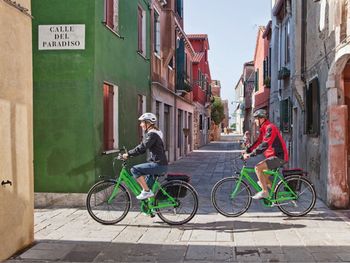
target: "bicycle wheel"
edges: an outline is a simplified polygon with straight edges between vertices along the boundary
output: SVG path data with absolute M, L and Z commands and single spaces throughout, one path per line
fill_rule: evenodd
M 107 203 L 115 187 L 116 181 L 106 180 L 105 181 L 101 181 L 92 186 L 88 193 L 86 203 L 87 209 L 91 217 L 98 222 L 107 225 L 114 224 L 120 221 L 125 217 L 128 212 L 130 208 L 130 195 L 123 185 L 119 185 L 117 194 L 110 204 Z
M 191 185 L 184 181 L 174 180 L 161 185 L 161 188 L 167 192 L 171 196 L 176 200 L 177 204 L 176 206 L 156 209 L 158 216 L 166 223 L 170 225 L 179 225 L 184 224 L 188 222 L 193 218 L 196 213 L 198 209 L 198 195 L 195 189 Z M 155 197 L 155 206 L 168 202 L 168 198 L 160 189 L 157 193 Z
M 230 196 L 236 188 L 239 178 L 235 176 L 231 177 L 224 178 L 217 182 L 214 186 L 211 193 L 211 200 L 213 205 L 218 212 L 223 215 L 227 217 L 236 217 L 241 215 L 247 211 L 251 204 L 251 191 L 248 185 L 242 180 L 238 190 L 234 198 Z
M 294 200 L 288 200 L 276 202 L 280 211 L 285 214 L 292 217 L 297 217 L 305 215 L 310 212 L 313 208 L 315 204 L 316 200 L 316 193 L 312 183 L 307 180 L 307 179 L 300 176 L 288 176 L 284 181 L 280 181 L 276 188 L 275 193 L 275 199 L 292 197 L 291 191 L 286 187 L 285 183 L 292 189 L 297 196 Z

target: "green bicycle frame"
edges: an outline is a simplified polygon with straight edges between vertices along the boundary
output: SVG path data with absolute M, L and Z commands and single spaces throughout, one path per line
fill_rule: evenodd
M 269 192 L 269 197 L 262 199 L 263 205 L 270 207 L 273 203 L 286 201 L 297 200 L 297 195 L 290 187 L 285 181 L 279 171 L 279 170 L 274 171 L 272 170 L 267 170 L 263 173 L 274 177 L 271 188 Z M 250 167 L 243 166 L 240 172 L 239 179 L 235 188 L 231 194 L 232 200 L 236 196 L 240 188 L 243 179 L 254 188 L 257 192 L 262 190 L 260 186 L 256 182 L 249 174 L 251 173 L 255 173 L 255 169 Z M 279 181 L 282 181 L 284 185 L 284 188 L 288 191 L 280 192 L 276 200 L 273 197 L 275 188 Z
M 152 191 L 155 193 L 160 190 L 166 198 L 164 201 L 160 202 L 156 205 L 154 205 L 155 201 L 154 197 L 145 200 L 141 200 L 141 207 L 142 211 L 148 214 L 152 214 L 154 209 L 157 209 L 177 206 L 178 202 L 163 189 L 156 179 L 152 187 Z M 127 188 L 131 190 L 132 193 L 136 196 L 140 194 L 142 190 L 141 186 L 138 183 L 129 173 L 125 167 L 122 167 L 120 174 L 116 182 L 116 184 L 110 197 L 109 198 L 107 204 L 111 204 L 115 197 L 118 195 L 119 185 L 123 182 Z

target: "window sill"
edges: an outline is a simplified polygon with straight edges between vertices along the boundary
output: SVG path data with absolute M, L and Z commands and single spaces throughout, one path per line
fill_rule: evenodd
M 120 35 L 120 34 L 110 27 L 104 22 L 101 23 L 110 31 L 119 38 L 123 40 L 126 38 Z
M 115 153 L 119 153 L 121 151 L 117 149 L 112 149 L 114 150 L 110 150 L 104 151 L 103 150 L 102 155 L 107 155 Z
M 158 58 L 160 61 L 161 59 L 160 54 L 159 54 L 155 52 L 154 51 L 154 56 Z
M 150 59 L 146 58 L 145 54 L 144 54 L 139 51 L 136 52 L 146 61 L 150 61 L 148 60 Z

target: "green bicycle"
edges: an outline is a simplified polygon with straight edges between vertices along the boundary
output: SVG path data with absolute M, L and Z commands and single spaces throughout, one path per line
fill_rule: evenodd
M 123 220 L 131 208 L 131 197 L 130 190 L 136 197 L 142 191 L 141 187 L 128 171 L 126 161 L 120 155 L 113 160 L 113 167 L 115 167 L 116 160 L 122 161 L 122 167 L 118 179 L 108 179 L 100 181 L 93 185 L 88 192 L 87 197 L 86 204 L 88 212 L 93 219 L 100 223 L 108 225 L 115 224 Z M 140 201 L 140 207 L 142 212 L 152 217 L 156 214 L 165 222 L 171 225 L 179 225 L 187 223 L 193 218 L 197 211 L 198 207 L 198 195 L 195 189 L 187 182 L 180 180 L 174 180 L 163 183 L 158 182 L 158 176 L 156 176 L 152 189 L 156 196 Z
M 316 193 L 313 184 L 303 175 L 306 173 L 301 170 L 290 170 L 290 174 L 283 176 L 279 169 L 274 170 L 268 170 L 264 173 L 273 176 L 273 181 L 269 193 L 269 197 L 261 200 L 262 204 L 267 207 L 273 207 L 277 206 L 280 211 L 289 216 L 294 217 L 304 216 L 312 210 L 316 201 Z M 244 164 L 242 169 L 236 172 L 237 176 L 228 177 L 222 179 L 215 184 L 211 193 L 211 201 L 216 210 L 221 214 L 228 217 L 236 217 L 241 215 L 249 209 L 252 199 L 252 194 L 250 186 L 256 191 L 261 191 L 261 187 L 256 182 L 249 174 L 255 173 L 254 168 L 245 166 L 247 161 L 243 160 Z M 242 159 L 240 155 L 236 160 L 239 158 Z

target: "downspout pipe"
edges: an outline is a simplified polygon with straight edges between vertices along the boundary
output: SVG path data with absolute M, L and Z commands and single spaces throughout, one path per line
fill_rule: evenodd
M 302 18 L 301 29 L 301 68 L 301 79 L 305 84 L 305 57 L 306 39 L 306 24 L 307 6 L 307 1 L 301 1 L 302 7 L 301 14 Z

